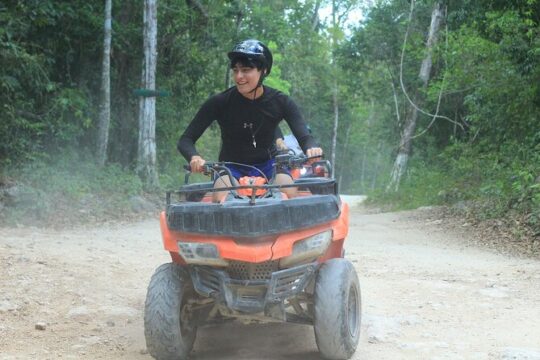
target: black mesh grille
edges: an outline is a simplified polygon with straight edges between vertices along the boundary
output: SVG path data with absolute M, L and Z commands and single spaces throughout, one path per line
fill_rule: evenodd
M 311 263 L 309 264 L 303 265 L 296 267 L 279 271 L 274 273 L 267 296 L 270 299 L 274 301 L 278 301 L 303 291 L 309 281 L 317 269 L 317 263 Z
M 270 261 L 256 264 L 234 261 L 230 261 L 228 269 L 227 267 L 227 272 L 232 279 L 241 280 L 270 280 L 272 273 L 278 270 L 279 261 Z
M 308 268 L 302 268 L 298 270 L 279 277 L 276 282 L 276 286 L 274 291 L 277 295 L 291 291 L 297 289 L 302 282 L 302 278 L 307 274 Z

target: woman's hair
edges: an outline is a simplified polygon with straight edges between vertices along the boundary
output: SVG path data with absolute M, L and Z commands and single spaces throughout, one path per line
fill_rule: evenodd
M 230 63 L 230 67 L 233 68 L 238 64 L 243 67 L 256 68 L 259 70 L 262 70 L 264 66 L 262 61 L 258 59 L 243 56 L 240 56 L 233 58 Z

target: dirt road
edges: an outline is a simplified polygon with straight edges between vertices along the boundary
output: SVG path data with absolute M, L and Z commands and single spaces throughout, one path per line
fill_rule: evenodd
M 512 258 L 475 248 L 466 237 L 444 227 L 444 222 L 423 211 L 367 215 L 353 210 L 346 256 L 353 262 L 358 272 L 362 288 L 363 312 L 361 341 L 353 359 L 514 359 L 523 360 L 540 359 L 540 261 Z M 151 359 L 145 350 L 142 315 L 147 284 L 155 268 L 170 258 L 161 248 L 158 220 L 152 219 L 127 225 L 106 225 L 83 229 L 62 231 L 0 228 L 0 359 Z M 312 328 L 285 324 L 263 326 L 231 324 L 226 326 L 200 329 L 192 359 L 319 359 Z

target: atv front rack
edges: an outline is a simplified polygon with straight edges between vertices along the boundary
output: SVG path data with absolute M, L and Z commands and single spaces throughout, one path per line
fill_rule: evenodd
M 323 177 L 307 177 L 294 180 L 293 184 L 281 185 L 274 184 L 250 185 L 238 185 L 215 188 L 213 182 L 186 184 L 176 191 L 167 191 L 166 196 L 166 217 L 168 227 L 174 231 L 196 234 L 227 236 L 233 236 L 237 238 L 252 239 L 311 227 L 337 219 L 341 213 L 341 204 L 335 179 Z M 206 163 L 205 174 L 215 174 L 223 169 L 232 177 L 225 163 Z M 279 165 L 295 166 L 309 160 L 309 158 L 283 157 L 275 162 Z M 202 200 L 211 193 L 224 191 L 230 192 L 225 201 L 221 203 L 210 202 L 208 198 Z M 289 199 L 284 199 L 280 189 L 296 187 L 305 195 Z M 243 189 L 250 189 L 250 196 L 240 196 L 237 191 Z M 258 190 L 263 190 L 264 194 L 257 196 Z
M 171 204 L 172 195 L 177 195 L 179 201 L 186 201 L 199 202 L 208 193 L 227 191 L 234 191 L 241 189 L 251 189 L 250 204 L 253 205 L 257 199 L 262 199 L 266 197 L 273 197 L 275 194 L 274 190 L 285 188 L 297 187 L 301 190 L 309 190 L 312 194 L 325 195 L 331 194 L 336 195 L 338 194 L 337 184 L 334 179 L 322 178 L 303 178 L 295 180 L 294 184 L 282 185 L 265 184 L 263 185 L 247 185 L 215 188 L 212 182 L 197 183 L 184 185 L 178 191 L 166 191 L 166 204 L 169 205 Z M 267 194 L 262 197 L 255 196 L 259 189 L 267 190 Z
M 259 199 L 255 206 L 251 205 L 246 200 L 237 200 L 227 201 L 223 204 L 202 202 L 181 202 L 167 205 L 166 213 L 168 226 L 171 230 L 188 233 L 253 238 L 276 234 L 307 228 L 332 221 L 338 218 L 341 212 L 340 199 L 335 195 L 313 195 L 305 197 L 299 197 L 283 201 L 276 199 Z

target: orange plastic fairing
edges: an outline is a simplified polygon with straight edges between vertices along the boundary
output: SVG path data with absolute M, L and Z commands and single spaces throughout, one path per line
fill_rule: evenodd
M 347 203 L 342 203 L 341 213 L 339 218 L 330 222 L 309 228 L 271 236 L 265 236 L 254 243 L 245 241 L 231 237 L 191 234 L 170 230 L 167 225 L 166 214 L 162 212 L 160 218 L 160 224 L 163 238 L 164 248 L 171 253 L 173 262 L 185 263 L 179 255 L 177 241 L 209 243 L 215 244 L 221 257 L 225 259 L 254 263 L 258 263 L 273 260 L 277 260 L 292 254 L 293 245 L 297 241 L 301 240 L 329 229 L 333 230 L 332 242 L 327 252 L 323 255 L 322 259 L 328 259 L 337 257 L 341 257 L 344 239 L 346 238 L 348 231 L 348 223 L 349 209 Z

